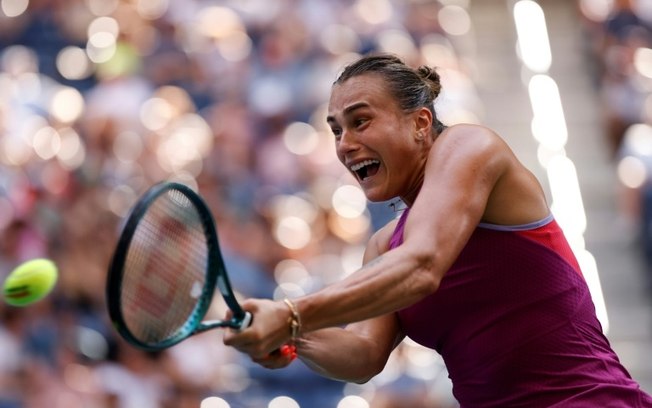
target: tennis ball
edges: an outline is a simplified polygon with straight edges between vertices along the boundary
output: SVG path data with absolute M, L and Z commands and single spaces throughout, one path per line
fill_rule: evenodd
M 44 298 L 53 288 L 57 280 L 58 274 L 58 269 L 53 261 L 47 259 L 34 259 L 23 263 L 17 267 L 9 274 L 4 283 L 3 291 L 5 302 L 11 305 L 20 307 L 27 306 Z

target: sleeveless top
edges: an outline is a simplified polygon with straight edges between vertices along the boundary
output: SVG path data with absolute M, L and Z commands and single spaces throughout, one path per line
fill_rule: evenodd
M 401 330 L 413 340 L 438 352 L 443 358 L 453 385 L 453 394 L 463 408 L 554 407 L 610 407 L 619 408 L 652 407 L 652 397 L 643 392 L 620 362 L 603 333 L 586 283 L 576 260 L 558 224 L 551 215 L 539 222 L 516 226 L 503 226 L 481 223 L 475 230 L 456 261 L 444 276 L 437 291 L 411 306 L 397 312 Z M 409 212 L 408 208 L 402 215 L 390 240 L 390 249 L 402 244 L 404 226 Z

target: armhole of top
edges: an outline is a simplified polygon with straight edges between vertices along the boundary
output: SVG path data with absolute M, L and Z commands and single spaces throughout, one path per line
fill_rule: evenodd
M 488 229 L 500 231 L 523 231 L 536 229 L 546 225 L 553 221 L 554 217 L 552 213 L 540 220 L 529 223 L 524 224 L 512 225 L 503 225 L 487 223 L 479 223 L 477 227 Z

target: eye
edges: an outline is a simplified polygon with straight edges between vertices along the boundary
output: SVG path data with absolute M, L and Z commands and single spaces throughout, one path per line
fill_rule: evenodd
M 342 132 L 340 128 L 331 128 L 331 130 L 337 141 L 338 140 L 339 140 Z
M 354 127 L 358 128 L 362 126 L 369 121 L 365 118 L 358 118 L 353 121 Z

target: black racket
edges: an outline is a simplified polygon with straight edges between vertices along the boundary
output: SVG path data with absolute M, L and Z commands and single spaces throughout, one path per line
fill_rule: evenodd
M 168 348 L 195 334 L 214 328 L 227 327 L 238 329 L 246 328 L 251 323 L 252 315 L 241 308 L 231 287 L 219 246 L 216 228 L 211 212 L 201 197 L 187 186 L 178 183 L 164 182 L 152 186 L 136 203 L 126 221 L 113 256 L 108 274 L 106 293 L 109 315 L 117 331 L 129 343 L 142 349 L 153 351 Z M 213 298 L 214 289 L 217 285 L 233 317 L 229 320 L 203 320 Z

